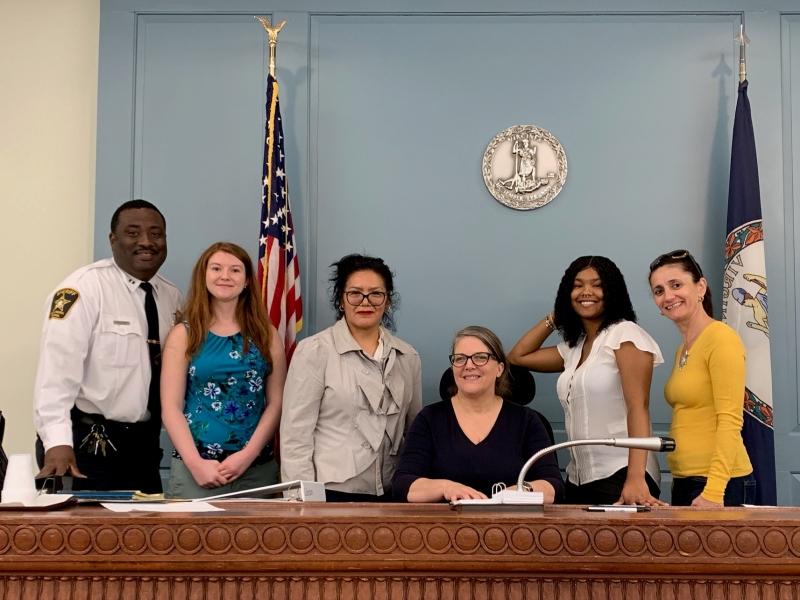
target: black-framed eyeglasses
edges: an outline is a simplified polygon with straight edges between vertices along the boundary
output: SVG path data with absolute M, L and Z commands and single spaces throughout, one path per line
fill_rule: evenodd
M 475 366 L 482 366 L 488 363 L 490 359 L 496 359 L 495 355 L 489 352 L 479 352 L 470 355 L 462 354 L 453 354 L 449 355 L 449 360 L 452 366 L 461 367 L 465 366 L 468 360 L 471 360 Z
M 344 293 L 347 302 L 353 306 L 360 306 L 365 298 L 372 307 L 378 307 L 384 304 L 387 298 L 387 293 L 383 291 L 374 291 L 367 293 L 355 290 L 349 290 Z
M 671 252 L 660 255 L 650 263 L 649 269 L 651 273 L 665 264 L 670 264 L 673 262 L 688 259 L 696 270 L 698 275 L 702 277 L 703 273 L 698 263 L 689 251 L 685 249 L 678 249 Z

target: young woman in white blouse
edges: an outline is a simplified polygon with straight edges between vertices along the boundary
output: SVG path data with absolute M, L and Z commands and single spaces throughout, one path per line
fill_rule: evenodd
M 599 256 L 583 256 L 572 262 L 565 272 L 558 289 L 554 310 L 525 333 L 508 354 L 509 362 L 540 372 L 562 372 L 557 384 L 557 392 L 565 414 L 565 428 L 569 439 L 651 436 L 649 394 L 653 367 L 664 362 L 658 344 L 635 322 L 636 318 L 622 274 L 612 260 Z M 651 505 L 665 504 L 658 499 L 660 476 L 656 457 L 646 451 L 602 446 L 580 446 L 570 449 L 571 459 L 567 467 L 566 502 L 577 504 L 621 503 Z M 558 345 L 541 347 L 549 335 L 557 328 L 563 339 Z

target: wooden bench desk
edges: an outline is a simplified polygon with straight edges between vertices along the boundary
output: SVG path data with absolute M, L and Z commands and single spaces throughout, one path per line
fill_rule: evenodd
M 157 599 L 191 598 L 202 599 L 345 599 L 352 598 L 431 599 L 448 598 L 464 600 L 483 598 L 627 600 L 663 598 L 800 599 L 800 508 L 700 510 L 665 508 L 646 513 L 589 513 L 577 507 L 553 506 L 540 513 L 491 511 L 458 514 L 445 505 L 245 503 L 224 503 L 225 513 L 114 513 L 98 506 L 80 506 L 51 512 L 0 512 L 0 600 Z

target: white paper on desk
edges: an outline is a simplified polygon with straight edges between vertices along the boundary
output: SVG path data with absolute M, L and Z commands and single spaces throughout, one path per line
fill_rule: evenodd
M 154 512 L 171 513 L 194 512 L 211 512 L 224 511 L 224 509 L 213 505 L 207 502 L 177 502 L 155 503 L 136 502 L 134 503 L 101 503 L 102 506 L 114 512 Z

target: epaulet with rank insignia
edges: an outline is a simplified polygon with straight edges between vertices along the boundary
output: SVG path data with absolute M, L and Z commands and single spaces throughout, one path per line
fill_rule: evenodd
M 79 293 L 77 290 L 70 288 L 62 288 L 55 292 L 53 298 L 49 315 L 49 319 L 62 319 L 66 317 L 69 311 L 79 298 Z

